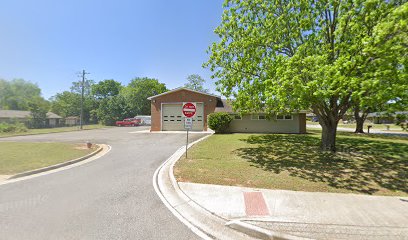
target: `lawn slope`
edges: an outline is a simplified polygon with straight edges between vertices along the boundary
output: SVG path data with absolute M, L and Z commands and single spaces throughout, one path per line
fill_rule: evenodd
M 339 133 L 337 143 L 339 151 L 335 154 L 319 151 L 320 136 L 319 131 L 303 135 L 289 134 L 237 134 L 215 135 L 196 145 L 189 152 L 189 159 L 182 158 L 175 166 L 175 175 L 179 181 L 264 188 L 294 190 L 298 191 L 356 193 L 379 195 L 393 195 L 408 196 L 408 140 L 403 138 L 394 138 L 387 136 L 370 136 L 347 133 Z

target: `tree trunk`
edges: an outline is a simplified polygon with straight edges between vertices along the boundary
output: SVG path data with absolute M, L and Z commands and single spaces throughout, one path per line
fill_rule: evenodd
M 333 122 L 330 124 L 326 124 L 328 125 L 322 124 L 322 133 L 321 138 L 322 136 L 321 149 L 323 151 L 327 151 L 336 152 L 336 140 L 337 126 L 337 122 Z
M 364 133 L 364 123 L 368 114 L 368 111 L 363 111 L 360 117 L 360 108 L 358 107 L 357 106 L 354 110 L 354 115 L 356 122 L 356 126 L 355 133 Z
M 320 146 L 322 151 L 327 151 L 336 152 L 336 139 L 337 127 L 339 119 L 335 114 L 331 114 L 326 116 L 322 115 L 318 116 L 319 118 L 319 124 L 321 125 L 322 129 L 321 142 L 321 146 Z

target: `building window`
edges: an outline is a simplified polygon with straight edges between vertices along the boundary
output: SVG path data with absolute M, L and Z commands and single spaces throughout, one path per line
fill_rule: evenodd
M 242 116 L 238 114 L 234 114 L 233 117 L 234 120 L 242 120 Z
M 255 114 L 251 115 L 251 120 L 266 120 L 266 116 L 264 115 Z
M 292 115 L 277 115 L 276 118 L 278 120 L 292 120 Z

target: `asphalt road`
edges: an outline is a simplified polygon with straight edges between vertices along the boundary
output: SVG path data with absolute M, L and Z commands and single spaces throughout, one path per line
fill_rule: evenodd
M 72 168 L 58 172 L 10 184 L 0 185 L 0 239 L 120 239 L 196 239 L 199 238 L 184 225 L 164 206 L 155 192 L 152 183 L 152 178 L 155 171 L 160 165 L 164 161 L 180 147 L 185 144 L 185 134 L 137 133 L 128 133 L 137 130 L 142 130 L 143 126 L 136 128 L 115 128 L 96 130 L 5 138 L 0 139 L 0 141 L 51 141 L 104 143 L 112 146 L 112 150 L 104 156 L 94 161 Z M 190 138 L 192 142 L 205 134 L 193 134 Z

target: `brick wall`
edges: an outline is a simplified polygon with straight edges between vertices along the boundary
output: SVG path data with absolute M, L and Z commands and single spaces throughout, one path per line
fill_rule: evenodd
M 193 102 L 202 102 L 204 105 L 204 130 L 207 131 L 207 115 L 214 112 L 216 105 L 217 101 L 216 97 L 198 93 L 189 91 L 184 89 L 180 89 L 182 90 L 177 91 L 164 95 L 152 99 L 151 104 L 151 131 L 161 131 L 161 103 L 172 103 Z

